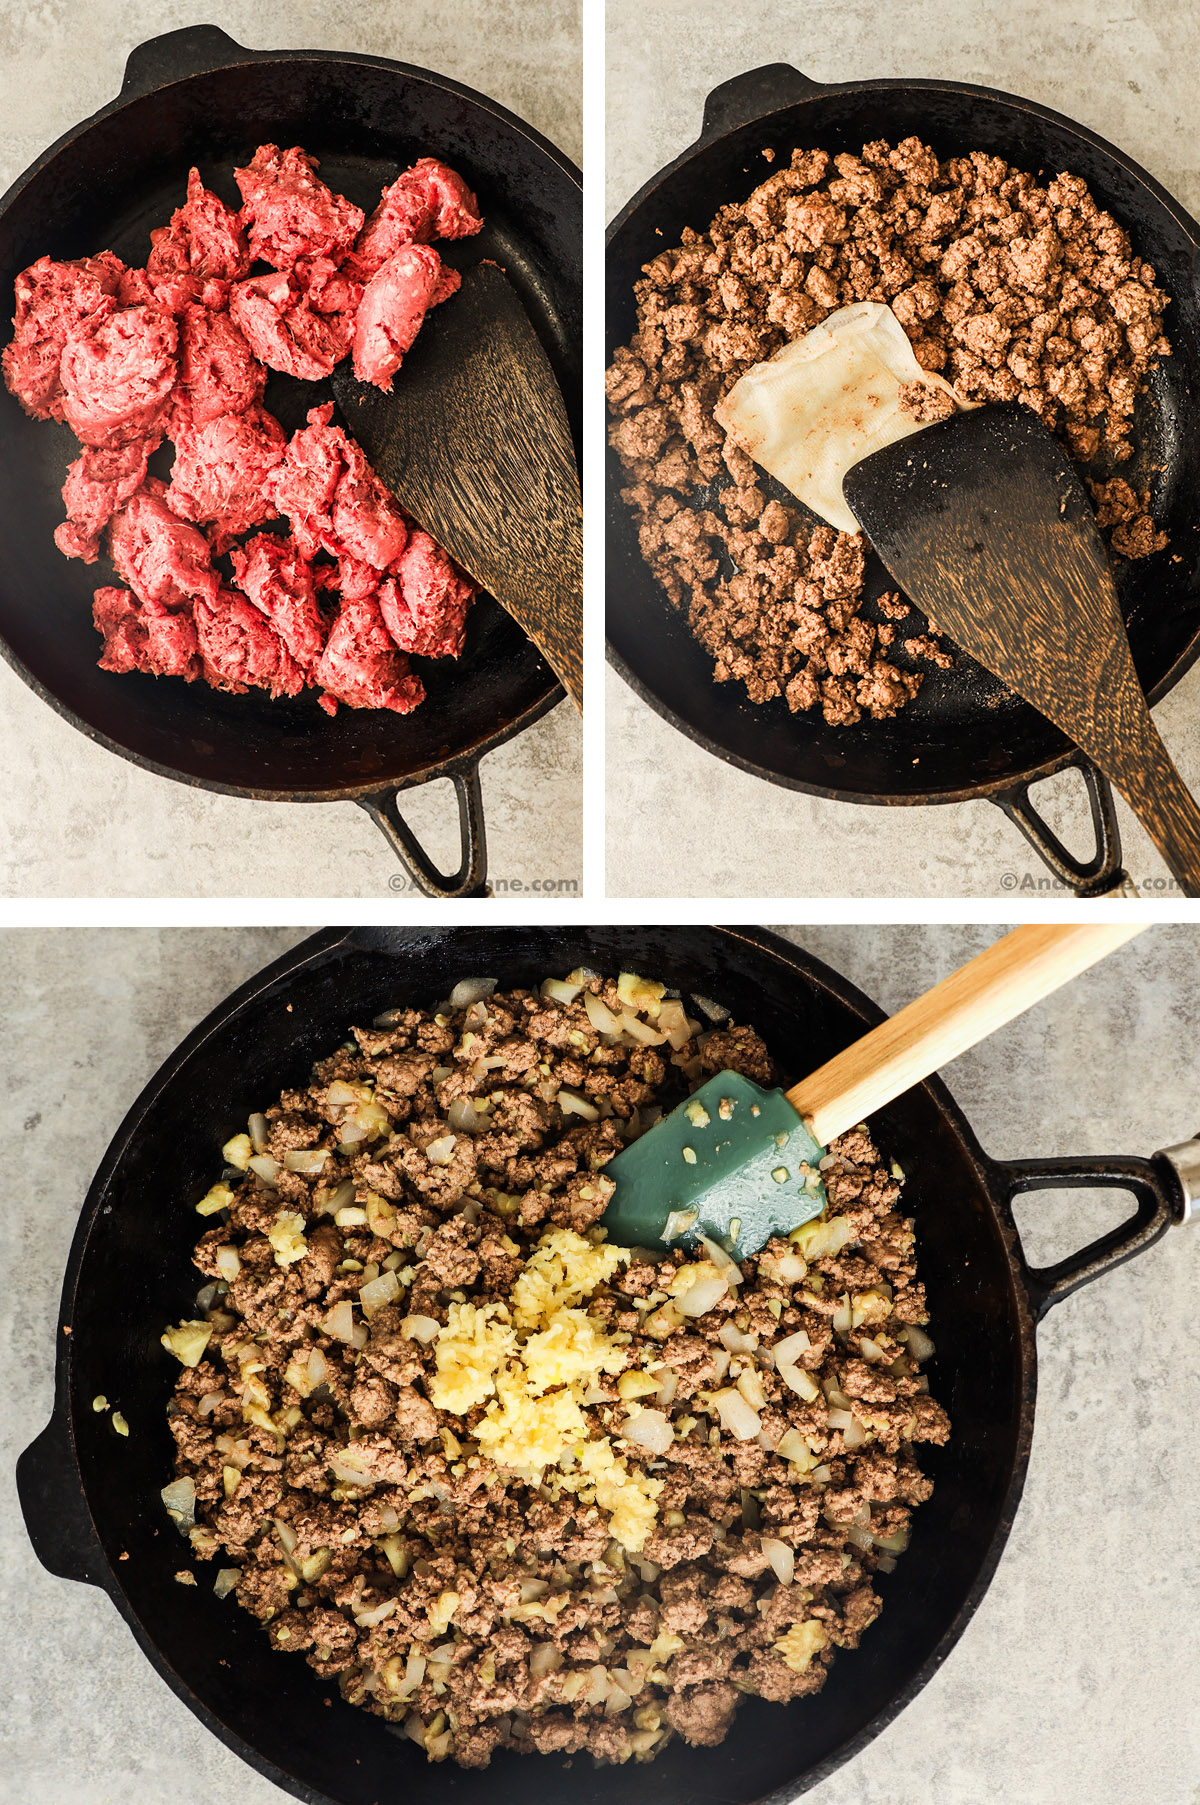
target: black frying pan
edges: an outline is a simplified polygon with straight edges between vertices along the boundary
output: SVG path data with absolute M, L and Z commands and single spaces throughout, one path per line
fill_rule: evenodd
M 819 1064 L 882 1018 L 875 1004 L 818 961 L 764 932 L 729 928 L 519 927 L 332 931 L 312 937 L 244 986 L 195 1030 L 152 1080 L 119 1129 L 88 1193 L 70 1256 L 56 1341 L 56 1404 L 50 1424 L 19 1460 L 17 1480 L 26 1523 L 39 1558 L 53 1573 L 104 1587 L 158 1672 L 209 1728 L 260 1772 L 311 1805 L 372 1805 L 402 1797 L 408 1805 L 523 1805 L 532 1797 L 544 1805 L 783 1805 L 865 1745 L 918 1692 L 948 1654 L 985 1592 L 1014 1520 L 1030 1450 L 1036 1382 L 1035 1323 L 1068 1293 L 1154 1243 L 1190 1208 L 1190 1192 L 1164 1157 L 992 1161 L 981 1149 L 943 1084 L 931 1079 L 874 1117 L 880 1145 L 904 1167 L 937 1346 L 932 1385 L 955 1425 L 947 1447 L 920 1452 L 936 1483 L 932 1500 L 916 1513 L 911 1547 L 883 1586 L 886 1607 L 857 1652 L 839 1654 L 823 1692 L 786 1708 L 746 1699 L 727 1740 L 711 1751 L 674 1743 L 652 1765 L 596 1768 L 588 1760 L 500 1753 L 485 1772 L 435 1766 L 382 1721 L 347 1704 L 300 1659 L 274 1653 L 260 1627 L 230 1601 L 216 1601 L 205 1563 L 196 1589 L 173 1583 L 184 1549 L 157 1500 L 175 1454 L 164 1413 L 178 1368 L 158 1345 L 163 1324 L 191 1314 L 197 1279 L 189 1260 L 199 1223 L 190 1206 L 208 1189 L 223 1140 L 283 1087 L 306 1083 L 312 1061 L 340 1043 L 349 1027 L 403 1001 L 430 1005 L 466 974 L 529 985 L 585 962 L 607 970 L 633 966 L 687 990 L 695 985 L 759 1028 L 780 1059 L 796 1046 L 795 1022 L 804 1019 L 806 1057 Z M 1043 1271 L 1029 1268 L 1016 1233 L 1010 1200 L 1024 1190 L 1084 1185 L 1130 1191 L 1135 1214 L 1083 1251 Z M 127 1416 L 131 1435 L 122 1441 L 90 1402 L 100 1392 Z
M 581 310 L 581 184 L 578 170 L 545 139 L 493 101 L 441 76 L 385 59 L 347 53 L 245 50 L 212 26 L 168 33 L 132 51 L 119 98 L 50 147 L 0 201 L 0 311 L 9 311 L 14 276 L 42 253 L 68 258 L 110 247 L 132 264 L 145 262 L 151 226 L 166 223 L 183 196 L 190 163 L 232 205 L 241 203 L 232 173 L 264 140 L 301 145 L 319 158 L 323 178 L 369 211 L 385 183 L 420 154 L 438 154 L 458 169 L 477 192 L 487 222 L 480 236 L 447 248 L 448 260 L 465 266 L 487 255 L 504 265 L 551 356 L 578 437 Z M 5 392 L 0 395 L 0 651 L 38 694 L 87 736 L 163 776 L 230 795 L 297 802 L 354 799 L 372 815 L 422 891 L 443 897 L 485 893 L 486 857 L 478 767 L 481 757 L 544 715 L 563 695 L 551 670 L 508 615 L 488 597 L 471 611 L 465 650 L 458 661 L 417 660 L 428 698 L 410 717 L 342 708 L 331 721 L 312 693 L 272 702 L 261 692 L 231 697 L 181 680 L 107 674 L 96 667 L 100 643 L 91 623 L 92 589 L 112 579 L 105 561 L 91 567 L 63 559 L 51 537 L 63 514 L 59 491 L 76 443 L 67 428 L 29 420 Z M 449 777 L 457 793 L 462 844 L 461 868 L 450 878 L 437 871 L 399 814 L 398 793 L 436 777 Z M 290 431 L 302 423 L 307 408 L 332 397 L 330 388 L 272 375 L 265 401 Z
M 1137 671 L 1152 704 L 1167 694 L 1200 654 L 1200 305 L 1195 266 L 1200 227 L 1144 170 L 1093 133 L 1040 105 L 983 87 L 948 82 L 883 80 L 821 85 L 783 64 L 753 70 L 722 85 L 708 96 L 699 140 L 634 195 L 609 228 L 607 350 L 629 341 L 637 323 L 632 287 L 644 264 L 679 239 L 684 226 L 704 232 L 719 206 L 745 197 L 770 171 L 760 152 L 767 146 L 785 163 L 796 146 L 858 153 L 867 141 L 918 135 L 942 157 L 982 149 L 1026 170 L 1076 173 L 1129 232 L 1136 252 L 1151 261 L 1172 301 L 1165 322 L 1174 353 L 1155 374 L 1136 415 L 1136 458 L 1122 472 L 1151 492 L 1153 512 L 1170 535 L 1169 551 L 1118 569 L 1118 587 Z M 638 551 L 632 515 L 616 493 L 625 480 L 617 456 L 609 452 L 607 623 L 611 662 L 641 698 L 697 743 L 740 768 L 778 784 L 832 799 L 892 806 L 957 802 L 984 796 L 1003 808 L 1058 877 L 1081 894 L 1099 894 L 1121 882 L 1119 834 L 1108 782 L 1062 734 L 964 655 L 949 672 L 929 672 L 915 702 L 889 721 L 830 728 L 817 714 L 791 715 L 782 699 L 756 707 L 736 683 L 714 684 L 711 662 L 660 589 Z M 1069 766 L 1080 770 L 1087 786 L 1097 843 L 1094 858 L 1076 860 L 1041 819 L 1029 796 L 1030 785 Z M 874 598 L 891 583 L 875 557 L 868 562 L 867 593 Z

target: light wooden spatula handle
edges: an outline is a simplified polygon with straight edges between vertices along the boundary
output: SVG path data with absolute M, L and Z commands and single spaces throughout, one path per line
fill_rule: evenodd
M 1113 951 L 1150 924 L 1148 922 L 1020 926 L 785 1093 L 822 1147 Z

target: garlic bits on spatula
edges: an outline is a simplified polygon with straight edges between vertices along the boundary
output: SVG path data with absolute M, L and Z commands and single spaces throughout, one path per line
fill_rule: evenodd
M 743 375 L 715 409 L 715 417 L 756 462 L 817 515 L 842 532 L 856 533 L 860 525 L 843 497 L 842 483 L 845 473 L 869 454 L 919 431 L 930 422 L 974 405 L 962 402 L 943 376 L 921 369 L 900 321 L 886 304 L 865 301 L 835 311 L 825 321 Z

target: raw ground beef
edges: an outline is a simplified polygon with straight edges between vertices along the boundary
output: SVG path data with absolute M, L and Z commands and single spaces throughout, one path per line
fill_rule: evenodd
M 772 1083 L 771 1057 L 749 1027 L 706 1028 L 660 989 L 578 973 L 565 982 L 426 1009 L 396 1008 L 363 1029 L 225 1146 L 226 1174 L 197 1207 L 207 1222 L 194 1259 L 206 1282 L 193 1319 L 163 1337 L 183 1365 L 169 1412 L 178 1462 L 164 1499 L 197 1558 L 217 1564 L 216 1584 L 263 1622 L 274 1648 L 299 1654 L 349 1699 L 391 1721 L 431 1757 L 482 1767 L 497 1748 L 649 1761 L 676 1735 L 701 1746 L 720 1743 L 745 1692 L 782 1703 L 820 1690 L 837 1649 L 853 1649 L 884 1604 L 875 1583 L 907 1545 L 911 1513 L 933 1490 L 916 1462 L 917 1445 L 946 1441 L 950 1425 L 919 1369 L 932 1350 L 900 1177 L 859 1127 L 835 1141 L 825 1165 L 826 1216 L 737 1266 L 712 1246 L 655 1256 L 608 1249 L 598 1223 L 612 1190 L 608 1159 L 707 1077 L 728 1067 Z M 564 1426 L 530 1468 L 531 1448 L 562 1410 Z M 698 1309 L 684 1310 L 692 1282 L 707 1284 Z
M 914 611 L 894 596 L 869 613 L 863 595 L 863 539 L 814 524 L 799 508 L 767 497 L 755 465 L 718 426 L 712 409 L 744 372 L 845 305 L 866 299 L 892 306 L 925 370 L 942 372 L 966 401 L 1020 401 L 1034 409 L 1078 461 L 1126 462 L 1135 401 L 1151 369 L 1170 349 L 1160 329 L 1167 299 L 1115 220 L 1097 207 L 1082 179 L 1063 173 L 1047 184 L 979 151 L 942 162 L 914 137 L 896 146 L 871 142 L 860 157 L 799 150 L 741 203 L 723 207 L 703 235 L 691 230 L 647 265 L 637 286 L 638 332 L 606 372 L 613 442 L 630 481 L 621 495 L 636 513 L 641 553 L 714 662 L 716 681 L 740 680 L 754 703 L 782 697 L 793 712 L 819 707 L 833 725 L 893 715 L 913 697 L 924 679 L 910 658 L 948 663 L 946 650 L 924 630 L 900 640 L 895 625 Z M 1122 492 L 1100 510 L 1118 556 L 1143 557 L 1165 545 L 1148 514 L 1148 496 Z
M 244 205 L 233 211 L 191 170 L 185 202 L 152 237 L 146 268 L 128 268 L 111 252 L 66 263 L 43 258 L 16 278 L 15 336 L 3 354 L 4 382 L 34 418 L 65 420 L 85 447 L 68 469 L 63 495 L 67 517 L 54 536 L 64 555 L 95 563 L 104 543 L 126 590 L 107 584 L 95 590 L 93 619 L 104 641 L 102 669 L 178 676 L 237 693 L 253 687 L 289 697 L 312 684 L 327 712 L 346 706 L 409 712 L 425 695 L 407 656 L 457 657 L 474 588 L 441 551 L 398 510 L 355 442 L 331 424 L 332 404 L 315 410 L 291 441 L 262 402 L 269 368 L 306 381 L 325 378 L 354 345 L 361 375 L 388 388 L 429 307 L 453 295 L 461 279 L 428 243 L 480 231 L 477 203 L 462 179 L 435 159 L 423 157 L 388 188 L 371 218 L 319 180 L 316 161 L 300 149 L 263 145 L 237 177 Z M 166 438 L 175 452 L 170 485 L 148 475 L 147 462 Z M 291 534 L 238 539 L 287 515 Z

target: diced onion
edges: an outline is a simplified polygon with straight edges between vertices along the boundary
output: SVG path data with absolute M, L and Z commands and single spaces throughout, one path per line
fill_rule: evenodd
M 474 1003 L 491 995 L 496 989 L 498 980 L 494 978 L 473 978 L 461 980 L 455 984 L 447 1001 L 448 1007 L 455 1010 L 467 1008 Z
M 323 1327 L 330 1336 L 347 1344 L 352 1343 L 354 1330 L 353 1307 L 350 1299 L 343 1299 L 332 1307 L 323 1320 Z
M 713 1263 L 723 1274 L 728 1284 L 735 1285 L 742 1282 L 743 1276 L 741 1270 L 726 1249 L 706 1235 L 702 1234 L 697 1237 L 704 1247 Z
M 407 1337 L 426 1345 L 432 1343 L 440 1332 L 441 1326 L 434 1318 L 417 1313 L 406 1316 L 401 1325 L 401 1332 Z
M 787 1361 L 781 1361 L 776 1355 L 776 1369 L 780 1377 L 789 1388 L 807 1402 L 811 1402 L 820 1396 L 820 1389 L 809 1373 Z
M 339 1142 L 339 1149 L 352 1149 L 369 1137 L 370 1129 L 366 1124 L 347 1118 L 338 1126 Z
M 162 1488 L 160 1493 L 163 1503 L 176 1526 L 184 1533 L 192 1528 L 195 1522 L 196 1492 L 192 1478 L 181 1478 Z
M 360 1305 L 369 1320 L 379 1308 L 394 1301 L 400 1294 L 401 1287 L 394 1271 L 384 1271 L 375 1279 L 369 1281 L 361 1287 L 358 1295 Z
M 852 1412 L 834 1408 L 826 1411 L 826 1420 L 828 1427 L 835 1430 L 844 1431 L 849 1429 L 854 1420 Z
M 807 1262 L 795 1253 L 786 1253 L 778 1256 L 773 1263 L 774 1276 L 786 1283 L 800 1283 L 807 1275 Z
M 548 1673 L 560 1670 L 563 1665 L 563 1656 L 553 1643 L 538 1643 L 529 1658 L 529 1672 L 531 1677 L 538 1678 Z
M 604 1003 L 600 998 L 591 992 L 587 992 L 584 997 L 584 1006 L 589 1022 L 594 1029 L 601 1033 L 617 1033 L 620 1028 L 620 1020 Z
M 351 1456 L 343 1451 L 327 1456 L 327 1464 L 338 1480 L 363 1486 L 372 1483 L 361 1468 L 354 1464 Z
M 747 1367 L 739 1374 L 736 1382 L 738 1391 L 754 1409 L 761 1410 L 765 1408 L 766 1400 L 760 1375 L 754 1367 Z
M 307 1365 L 307 1374 L 310 1385 L 314 1388 L 324 1382 L 328 1376 L 328 1364 L 323 1354 L 319 1348 L 313 1347 L 308 1354 Z
M 857 1417 L 852 1416 L 850 1424 L 843 1432 L 843 1441 L 846 1448 L 851 1449 L 863 1445 L 868 1439 L 868 1432 Z
M 269 1130 L 266 1118 L 262 1113 L 256 1112 L 249 1117 L 248 1126 L 250 1136 L 255 1153 L 260 1154 L 266 1151 L 269 1143 Z
M 835 1332 L 844 1335 L 850 1332 L 852 1325 L 852 1311 L 848 1302 L 843 1302 L 835 1311 L 832 1317 L 832 1326 Z
M 656 1409 L 644 1409 L 624 1423 L 622 1431 L 625 1438 L 654 1455 L 664 1454 L 673 1445 L 674 1433 L 670 1422 L 663 1412 Z
M 274 1185 L 279 1171 L 279 1164 L 271 1155 L 263 1153 L 252 1156 L 248 1161 L 248 1167 L 261 1179 L 269 1185 Z
M 312 1176 L 321 1172 L 329 1157 L 328 1149 L 318 1148 L 316 1149 L 293 1149 L 284 1153 L 284 1164 L 287 1169 L 302 1175 Z
M 935 1344 L 922 1329 L 914 1325 L 909 1325 L 907 1335 L 907 1348 L 912 1357 L 919 1362 L 932 1357 L 935 1351 Z
M 219 1599 L 226 1597 L 234 1588 L 240 1575 L 240 1568 L 226 1568 L 218 1571 L 213 1588 L 215 1596 Z
M 199 1401 L 197 1408 L 199 1415 L 204 1416 L 212 1413 L 223 1403 L 225 1394 L 220 1391 L 213 1391 L 203 1394 Z
M 718 1338 L 724 1347 L 732 1354 L 752 1354 L 758 1347 L 758 1338 L 752 1334 L 740 1331 L 733 1322 L 725 1322 L 718 1331 Z
M 725 1277 L 720 1271 L 710 1275 L 706 1274 L 697 1280 L 680 1296 L 676 1297 L 675 1302 L 681 1313 L 687 1317 L 697 1317 L 706 1313 L 727 1293 L 728 1285 Z
M 788 1585 L 792 1583 L 794 1572 L 794 1550 L 785 1543 L 775 1538 L 763 1536 L 761 1540 L 762 1551 L 767 1557 L 781 1585 Z
M 583 986 L 556 979 L 545 979 L 540 987 L 542 997 L 568 1005 L 574 1002 Z
M 452 1160 L 456 1143 L 456 1135 L 448 1134 L 431 1141 L 425 1148 L 425 1154 L 431 1164 L 441 1167 L 449 1166 Z
M 490 1117 L 486 1111 L 479 1108 L 471 1098 L 459 1097 L 452 1102 L 448 1111 L 448 1120 L 450 1128 L 459 1133 L 475 1135 L 485 1132 L 491 1125 Z
M 599 1111 L 594 1105 L 574 1091 L 564 1087 L 558 1091 L 557 1101 L 564 1115 L 575 1114 L 590 1122 L 599 1120 Z
M 326 1095 L 326 1101 L 332 1107 L 341 1108 L 356 1102 L 360 1100 L 359 1087 L 351 1085 L 341 1080 L 335 1080 L 330 1083 Z
M 398 1601 L 394 1598 L 389 1598 L 379 1604 L 364 1611 L 355 1613 L 354 1620 L 359 1627 L 370 1628 L 375 1626 L 393 1614 L 396 1610 Z
M 801 1354 L 809 1350 L 812 1341 L 805 1330 L 801 1329 L 772 1344 L 771 1350 L 777 1362 L 781 1361 L 792 1364 L 797 1362 Z
M 728 1388 L 713 1394 L 713 1400 L 723 1425 L 737 1440 L 747 1441 L 755 1439 L 761 1430 L 761 1420 L 758 1414 L 735 1388 Z
M 215 1249 L 214 1260 L 219 1273 L 224 1280 L 231 1282 L 236 1279 L 240 1271 L 241 1263 L 237 1248 L 231 1244 L 222 1244 Z
M 656 1404 L 661 1409 L 668 1408 L 676 1396 L 678 1385 L 678 1373 L 674 1368 L 667 1366 L 662 1370 L 658 1391 L 656 1397 Z
M 908 1548 L 910 1529 L 906 1526 L 888 1537 L 876 1535 L 871 1536 L 875 1547 L 886 1554 L 897 1554 L 902 1553 Z
M 654 1030 L 626 1009 L 621 1012 L 619 1023 L 621 1030 L 640 1045 L 651 1046 L 661 1045 L 666 1039 L 665 1035 Z
M 661 1002 L 657 1025 L 666 1035 L 668 1041 L 674 1051 L 680 1051 L 691 1037 L 699 1025 L 689 1021 L 681 1002 L 675 998 Z

